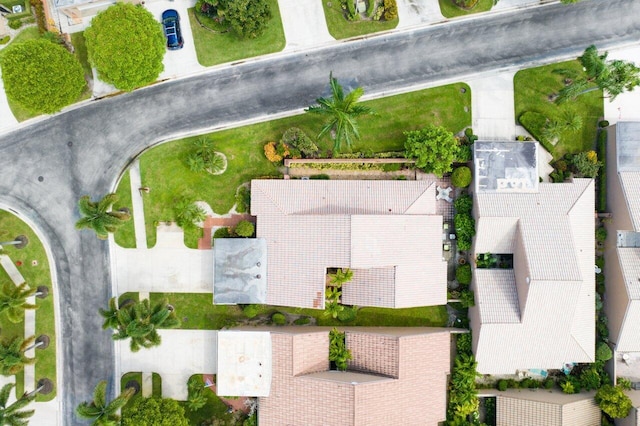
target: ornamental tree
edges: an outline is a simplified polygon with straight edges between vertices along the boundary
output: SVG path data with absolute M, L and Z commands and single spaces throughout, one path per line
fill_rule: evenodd
M 85 30 L 85 36 L 89 60 L 93 66 L 97 69 L 100 79 L 122 90 L 130 91 L 138 87 L 146 85 L 155 81 L 164 68 L 162 62 L 165 51 L 165 43 L 161 25 L 156 21 L 151 13 L 142 7 L 138 7 L 128 3 L 116 3 L 93 18 L 90 27 Z
M 458 152 L 458 146 L 453 133 L 440 126 L 429 125 L 420 130 L 404 132 L 407 139 L 405 142 L 406 157 L 415 159 L 416 166 L 426 172 L 435 174 L 440 176 L 452 170 L 452 164 Z
M 2 77 L 8 98 L 18 103 L 28 110 L 33 113 L 53 113 L 72 103 L 77 100 L 86 85 L 81 64 L 73 55 L 62 46 L 43 39 L 36 39 L 18 43 L 8 48 L 2 60 Z
M 623 418 L 627 416 L 632 407 L 632 403 L 630 399 L 623 391 L 620 387 L 607 384 L 601 387 L 597 392 L 595 396 L 595 400 L 599 405 L 602 411 L 613 418 Z

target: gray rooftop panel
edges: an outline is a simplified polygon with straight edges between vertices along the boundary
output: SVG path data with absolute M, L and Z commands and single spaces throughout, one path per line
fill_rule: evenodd
M 266 267 L 267 255 L 267 249 L 266 240 L 259 238 L 227 238 L 214 240 L 214 304 L 266 304 L 267 286 L 267 271 Z
M 507 142 L 477 141 L 474 145 L 475 189 L 481 192 L 538 192 L 537 148 L 537 142 Z
M 618 168 L 618 172 L 635 172 L 640 171 L 640 122 L 618 122 L 616 125 L 616 144 Z

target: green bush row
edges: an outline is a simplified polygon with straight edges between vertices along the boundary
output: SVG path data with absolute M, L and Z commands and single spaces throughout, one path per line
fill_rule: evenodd
M 600 212 L 605 212 L 607 208 L 606 185 L 607 185 L 606 166 L 606 155 L 607 135 L 607 131 L 601 128 L 598 133 L 597 142 L 597 150 L 598 158 L 602 165 L 600 172 L 597 178 L 598 185 L 598 189 L 597 210 Z
M 291 168 L 301 168 L 306 169 L 325 170 L 329 169 L 338 170 L 384 170 L 383 164 L 366 163 L 292 163 L 288 166 Z
M 392 151 L 375 153 L 369 149 L 364 151 L 357 152 L 351 153 L 340 153 L 335 156 L 335 158 L 344 159 L 352 159 L 365 158 L 369 159 L 374 158 L 378 159 L 399 158 L 405 158 L 405 151 Z
M 30 0 L 30 5 L 35 13 L 38 29 L 41 34 L 47 31 L 46 21 L 46 17 L 42 0 Z
M 549 389 L 553 388 L 555 383 L 554 379 L 550 378 L 546 378 L 545 380 L 538 380 L 531 378 L 525 378 L 519 381 L 512 379 L 503 379 L 499 380 L 496 384 L 496 388 L 500 391 L 505 391 L 510 388 L 515 389 L 533 389 L 540 388 Z

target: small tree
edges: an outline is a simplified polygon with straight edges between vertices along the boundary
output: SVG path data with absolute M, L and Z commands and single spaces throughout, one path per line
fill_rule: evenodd
M 623 418 L 627 416 L 633 405 L 630 399 L 620 387 L 606 384 L 599 389 L 595 395 L 595 399 L 603 412 L 613 418 Z
M 113 84 L 116 88 L 127 91 L 146 85 L 155 81 L 163 69 L 162 61 L 166 50 L 164 38 L 161 27 L 150 12 L 143 7 L 138 7 L 129 3 L 120 2 L 99 13 L 92 19 L 91 24 L 84 32 L 89 60 L 97 70 L 100 78 L 107 83 Z
M 235 229 L 235 234 L 241 237 L 248 238 L 253 236 L 255 231 L 255 225 L 252 223 L 246 220 L 241 220 L 237 225 Z
M 122 426 L 189 426 L 189 422 L 185 416 L 184 410 L 177 401 L 167 398 L 161 398 L 154 397 L 150 398 L 137 398 L 129 408 L 123 413 Z
M 35 399 L 36 395 L 25 394 L 11 404 L 7 405 L 12 390 L 15 385 L 11 383 L 4 385 L 0 391 L 0 425 L 17 426 L 25 426 L 29 423 L 28 419 L 34 414 L 35 410 L 20 411 Z
M 175 215 L 177 224 L 184 229 L 191 229 L 195 227 L 196 223 L 204 221 L 207 216 L 206 212 L 191 199 L 187 198 L 182 198 L 175 206 Z
M 466 166 L 462 166 L 455 169 L 452 174 L 451 181 L 453 185 L 459 188 L 464 188 L 468 187 L 472 179 L 471 172 L 470 168 Z
M 192 145 L 192 149 L 190 153 L 186 158 L 186 162 L 190 170 L 197 173 L 206 172 L 216 175 L 224 172 L 227 166 L 226 157 L 222 154 L 215 151 L 212 141 L 205 137 L 201 137 L 194 141 Z
M 9 321 L 13 323 L 20 323 L 23 319 L 23 314 L 25 309 L 37 309 L 37 306 L 27 302 L 27 299 L 35 294 L 37 290 L 36 288 L 30 288 L 25 282 L 17 286 L 11 282 L 5 282 L 0 290 L 0 314 L 4 313 Z
M 189 411 L 196 411 L 205 406 L 207 402 L 207 398 L 204 394 L 204 389 L 203 383 L 199 375 L 194 375 L 189 378 L 187 383 L 188 387 L 188 397 L 186 405 Z
M 35 340 L 35 336 L 32 336 L 26 340 L 19 336 L 17 336 L 9 342 L 4 342 L 0 344 L 0 374 L 7 376 L 8 375 L 14 375 L 22 371 L 25 365 L 35 364 L 36 360 L 35 358 L 30 358 L 25 355 L 25 352 Z
M 266 0 L 227 0 L 224 16 L 230 25 L 231 29 L 241 38 L 255 38 L 262 35 L 272 15 L 269 4 Z
M 93 400 L 89 402 L 82 402 L 76 409 L 76 414 L 82 418 L 92 420 L 94 425 L 117 425 L 120 419 L 118 412 L 127 402 L 136 391 L 132 388 L 128 388 L 111 402 L 107 402 L 106 395 L 107 381 L 101 381 L 95 387 L 93 395 Z
M 8 47 L 2 61 L 2 77 L 7 96 L 21 105 L 28 110 L 35 113 L 53 113 L 76 101 L 81 94 L 86 84 L 82 67 L 77 59 L 62 46 L 43 39 L 35 39 L 22 42 Z
M 432 125 L 429 125 L 421 130 L 405 132 L 404 133 L 407 138 L 405 142 L 406 157 L 415 159 L 417 167 L 428 173 L 433 173 L 440 176 L 452 170 L 452 164 L 458 152 L 458 145 L 453 134 L 444 128 Z
M 99 239 L 107 239 L 108 233 L 112 233 L 116 232 L 118 228 L 131 218 L 129 213 L 122 211 L 109 211 L 112 205 L 118 201 L 118 196 L 112 193 L 105 196 L 102 200 L 95 202 L 91 201 L 90 195 L 84 196 L 80 199 L 78 204 L 80 213 L 84 217 L 77 221 L 75 225 L 76 229 L 93 229 Z

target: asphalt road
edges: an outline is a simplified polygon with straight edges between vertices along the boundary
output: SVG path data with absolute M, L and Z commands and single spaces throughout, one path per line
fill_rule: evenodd
M 42 120 L 0 137 L 0 203 L 11 205 L 32 220 L 45 235 L 55 258 L 59 289 L 63 363 L 63 384 L 58 391 L 63 397 L 64 425 L 80 424 L 73 414 L 74 407 L 82 400 L 89 399 L 94 385 L 100 380 L 113 378 L 113 346 L 108 332 L 102 331 L 97 309 L 106 306 L 111 293 L 108 246 L 88 231 L 78 232 L 72 227 L 78 216 L 76 204 L 81 195 L 101 196 L 110 191 L 119 175 L 129 162 L 145 148 L 183 133 L 222 127 L 241 120 L 254 119 L 305 107 L 326 90 L 330 70 L 349 85 L 362 85 L 367 93 L 382 93 L 422 84 L 454 79 L 481 72 L 519 65 L 550 62 L 556 57 L 578 56 L 588 44 L 594 43 L 600 48 L 637 42 L 640 36 L 640 0 L 586 0 L 573 6 L 554 5 L 488 16 L 342 44 L 319 50 L 248 62 L 186 79 L 155 85 L 132 93 L 90 103 L 85 106 Z

